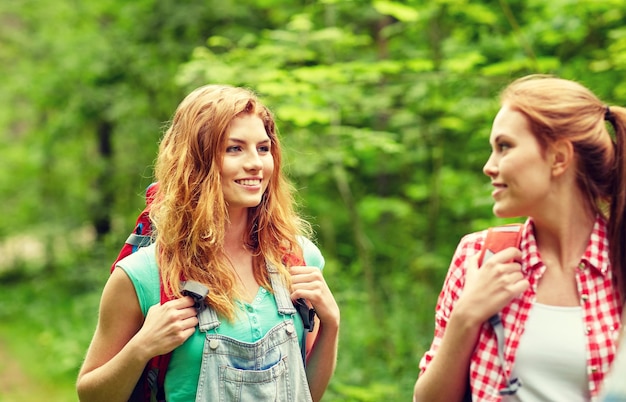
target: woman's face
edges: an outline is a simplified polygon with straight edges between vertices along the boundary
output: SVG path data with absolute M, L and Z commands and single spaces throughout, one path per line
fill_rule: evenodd
M 267 187 L 274 170 L 274 161 L 271 152 L 271 141 L 265 130 L 263 122 L 257 115 L 241 115 L 232 121 L 227 134 L 228 138 L 221 168 L 221 176 L 223 195 L 231 216 L 236 211 L 258 206 Z
M 549 162 L 548 151 L 544 151 L 531 131 L 529 123 L 525 115 L 504 105 L 495 117 L 490 136 L 490 141 L 492 152 L 483 169 L 484 173 L 491 178 L 493 188 L 492 197 L 494 201 L 493 211 L 496 216 L 503 218 L 507 217 L 534 216 L 539 213 L 545 213 L 544 209 L 551 190 L 552 169 Z

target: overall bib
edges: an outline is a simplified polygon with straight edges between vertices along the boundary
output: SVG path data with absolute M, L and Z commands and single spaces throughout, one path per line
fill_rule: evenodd
M 215 333 L 220 322 L 214 310 L 208 306 L 198 314 L 200 331 L 206 334 L 196 398 L 196 402 L 218 401 L 223 402 L 241 401 L 312 402 L 293 317 L 296 311 L 276 268 L 268 264 L 268 270 L 278 309 L 283 318 L 282 322 L 270 329 L 264 337 L 253 343 L 243 342 Z

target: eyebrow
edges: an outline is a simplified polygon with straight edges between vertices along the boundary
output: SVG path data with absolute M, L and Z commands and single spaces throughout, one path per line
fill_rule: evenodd
M 496 143 L 504 137 L 507 137 L 507 134 L 503 133 L 499 133 L 501 134 L 498 134 L 494 137 L 493 142 Z
M 229 137 L 228 141 L 231 142 L 243 144 L 247 143 L 247 141 L 237 138 Z M 268 137 L 267 139 L 264 139 L 256 143 L 258 144 L 262 144 L 271 143 L 271 141 Z

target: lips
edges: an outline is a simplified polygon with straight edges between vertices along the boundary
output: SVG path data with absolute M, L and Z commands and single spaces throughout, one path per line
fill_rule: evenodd
M 507 186 L 503 184 L 499 183 L 492 183 L 492 185 L 494 188 L 492 192 L 492 197 L 494 197 L 505 189 Z

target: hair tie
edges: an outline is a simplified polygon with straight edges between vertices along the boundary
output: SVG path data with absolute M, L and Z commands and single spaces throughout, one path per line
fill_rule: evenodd
M 610 110 L 610 107 L 607 105 L 605 109 L 604 120 L 610 122 L 614 127 L 615 125 L 615 118 L 612 114 Z

